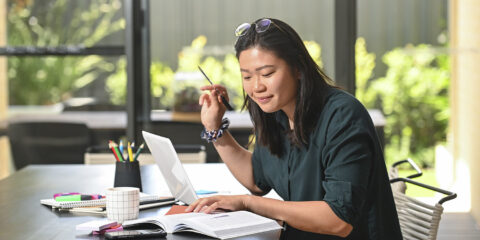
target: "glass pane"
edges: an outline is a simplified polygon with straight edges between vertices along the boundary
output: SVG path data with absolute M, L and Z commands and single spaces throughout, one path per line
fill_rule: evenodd
M 9 103 L 12 111 L 21 111 L 22 106 L 48 106 L 52 109 L 59 110 L 114 110 L 123 109 L 124 100 L 117 100 L 124 98 L 108 91 L 107 84 L 109 78 L 116 78 L 111 75 L 119 69 L 118 63 L 125 57 L 112 55 L 106 56 L 93 55 L 77 56 L 38 56 L 8 56 Z M 56 51 L 77 47 L 81 48 L 98 47 L 107 46 L 117 46 L 122 47 L 124 43 L 124 23 L 122 5 L 120 0 L 64 1 L 43 0 L 39 1 L 8 1 L 7 18 L 7 44 L 10 49 L 29 49 L 33 51 L 47 48 Z M 111 88 L 126 87 L 114 83 L 110 80 Z
M 233 1 L 213 0 L 199 1 L 177 0 L 166 0 L 162 1 L 150 1 L 151 47 L 151 54 L 152 66 L 151 73 L 152 105 L 153 109 L 162 109 L 178 111 L 198 111 L 198 90 L 199 86 L 209 84 L 199 71 L 199 65 L 214 83 L 225 85 L 229 89 L 230 102 L 236 110 L 240 109 L 243 103 L 243 94 L 239 67 L 233 48 L 236 38 L 234 32 L 237 26 L 245 22 L 249 23 L 263 17 L 269 17 L 281 19 L 291 25 L 307 43 L 312 55 L 330 73 L 333 69 L 331 65 L 333 58 L 333 33 L 331 24 L 333 19 L 333 1 L 325 1 L 302 0 L 296 1 Z M 302 9 L 302 15 L 297 12 L 290 9 Z M 327 64 L 323 64 L 322 58 L 328 59 Z

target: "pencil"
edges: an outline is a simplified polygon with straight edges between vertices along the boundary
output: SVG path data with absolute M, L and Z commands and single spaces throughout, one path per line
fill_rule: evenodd
M 228 110 L 234 110 L 233 108 L 228 102 L 224 96 L 220 94 L 220 92 L 216 89 L 215 88 L 215 92 L 220 95 L 221 100 L 224 105 L 225 105 Z M 214 84 L 213 83 L 205 73 L 199 65 L 198 68 L 204 76 L 213 87 Z
M 124 158 L 123 157 L 118 149 L 118 145 L 114 142 L 112 140 L 112 145 L 115 150 L 116 154 L 117 154 L 119 161 L 124 161 Z
M 124 155 L 124 149 L 123 142 L 124 141 L 120 140 L 119 144 L 119 148 L 118 146 L 120 153 L 121 154 L 123 159 L 125 158 Z
M 116 153 L 114 148 L 113 145 L 112 141 L 109 141 L 109 147 L 112 151 L 117 161 L 120 161 L 117 155 L 117 153 Z
M 123 150 L 123 142 L 124 141 L 120 140 L 119 145 L 119 149 L 122 155 L 123 155 L 124 151 Z
M 128 149 L 127 147 L 128 153 L 128 154 L 130 162 L 133 162 L 133 158 L 132 149 L 130 144 L 128 141 L 128 147 L 127 145 Z
M 144 147 L 144 143 L 142 143 L 137 150 L 137 151 L 134 157 L 134 161 L 137 161 L 137 159 L 140 153 L 143 149 Z

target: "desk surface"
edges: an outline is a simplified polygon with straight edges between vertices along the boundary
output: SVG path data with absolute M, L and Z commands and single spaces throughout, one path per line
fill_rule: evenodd
M 75 226 L 81 223 L 100 218 L 103 216 L 81 213 L 68 213 L 52 211 L 50 207 L 44 206 L 39 203 L 40 199 L 51 198 L 54 193 L 75 191 L 89 193 L 103 193 L 105 189 L 113 185 L 114 173 L 114 165 L 31 165 L 0 181 L 0 239 L 103 239 L 99 237 L 76 235 Z M 195 188 L 200 189 L 230 190 L 235 193 L 247 193 L 246 189 L 235 180 L 224 164 L 185 164 L 185 168 Z M 142 185 L 144 192 L 152 194 L 165 194 L 168 190 L 156 165 L 141 166 Z M 207 239 L 207 237 L 197 234 L 182 233 L 178 234 L 169 234 L 166 239 Z M 278 238 L 279 230 L 261 234 L 248 236 L 238 239 L 273 239 Z M 163 208 L 156 208 L 140 211 L 140 217 L 147 217 L 162 214 L 167 211 L 168 207 Z

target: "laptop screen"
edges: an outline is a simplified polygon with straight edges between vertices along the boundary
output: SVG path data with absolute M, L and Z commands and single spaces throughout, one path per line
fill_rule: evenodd
M 149 149 L 167 184 L 171 192 L 175 199 L 187 204 L 191 204 L 198 198 L 186 172 L 183 167 L 171 142 L 170 139 L 144 131 L 142 131 L 143 136 Z

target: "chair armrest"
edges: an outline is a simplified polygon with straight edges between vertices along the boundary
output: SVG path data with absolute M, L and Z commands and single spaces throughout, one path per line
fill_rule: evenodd
M 434 191 L 447 195 L 447 196 L 441 199 L 440 199 L 438 203 L 441 204 L 445 202 L 456 198 L 457 196 L 457 194 L 449 191 L 432 186 L 418 182 L 408 178 L 395 178 L 390 180 L 390 183 L 399 182 L 399 181 L 406 182 Z
M 423 175 L 423 173 L 416 163 L 410 158 L 409 158 L 395 162 L 392 164 L 392 168 L 395 168 L 400 165 L 404 163 L 409 163 L 411 166 L 417 173 L 411 175 L 406 177 L 407 178 L 411 179 L 414 178 L 419 177 Z

